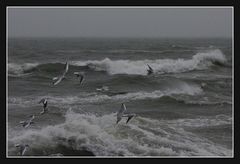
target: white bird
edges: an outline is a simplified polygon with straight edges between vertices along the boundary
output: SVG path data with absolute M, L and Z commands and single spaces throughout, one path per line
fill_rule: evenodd
M 152 74 L 153 73 L 153 69 L 147 64 L 147 65 L 149 69 L 146 71 L 148 71 L 148 75 Z
M 62 75 L 61 76 L 55 77 L 51 80 L 53 80 L 53 85 L 57 85 L 59 83 L 64 79 L 65 79 L 65 76 L 68 71 L 69 67 L 69 65 L 67 61 L 64 67 L 64 71 Z
M 117 120 L 116 124 L 118 124 L 118 122 L 120 122 L 122 118 L 123 117 L 127 117 L 128 118 L 126 122 L 126 124 L 135 116 L 137 115 L 133 113 L 131 114 L 125 114 L 126 110 L 126 107 L 124 103 L 122 103 L 121 107 L 117 114 Z
M 83 83 L 85 73 L 83 72 L 74 72 L 74 76 L 75 75 L 80 78 L 80 84 L 82 84 L 82 81 Z
M 17 147 L 19 149 L 19 153 L 22 157 L 23 156 L 29 147 L 29 145 L 28 144 L 22 145 L 24 144 L 16 144 L 15 147 Z
M 30 126 L 30 125 L 34 123 L 33 120 L 35 117 L 33 114 L 31 118 L 29 119 L 31 120 L 25 121 L 21 121 L 18 123 L 22 124 L 23 127 L 26 128 Z
M 43 113 L 47 112 L 47 99 L 44 98 L 39 101 L 39 104 L 42 103 L 43 103 L 43 110 L 39 113 L 41 114 L 45 114 Z
M 64 67 L 64 71 L 63 75 L 66 76 L 64 75 L 68 72 L 69 66 L 69 65 L 67 61 Z
M 97 91 L 108 91 L 109 90 L 108 86 L 103 86 L 100 88 L 96 88 Z

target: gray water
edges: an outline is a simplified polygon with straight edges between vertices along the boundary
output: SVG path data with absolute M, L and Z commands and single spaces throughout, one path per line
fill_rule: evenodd
M 232 58 L 232 44 L 230 39 L 187 39 L 113 38 L 9 38 L 8 44 L 8 156 L 19 156 L 18 151 L 14 145 L 18 143 L 29 144 L 29 148 L 26 152 L 25 156 L 47 156 L 60 153 L 64 156 L 74 155 L 79 156 L 85 155 L 108 156 L 232 156 Z M 116 125 L 116 112 L 120 109 L 121 103 L 125 103 L 128 112 L 138 114 L 127 125 L 124 118 Z M 56 86 L 52 86 L 52 78 L 61 74 L 66 60 L 70 64 L 66 79 Z M 28 119 L 34 113 L 36 117 L 33 125 L 27 128 L 22 127 L 18 122 Z M 43 98 L 47 98 L 49 111 L 43 115 L 39 115 L 42 109 L 42 104 L 37 103 Z M 85 72 L 85 79 L 82 86 L 73 73 L 79 71 Z M 147 76 L 147 63 L 154 69 L 154 74 Z M 106 85 L 110 90 L 102 92 L 95 89 Z

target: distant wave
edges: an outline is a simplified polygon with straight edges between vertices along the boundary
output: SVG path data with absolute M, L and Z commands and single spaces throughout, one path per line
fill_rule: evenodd
M 48 155 L 58 153 L 62 153 L 60 147 L 66 147 L 70 150 L 87 150 L 97 156 L 230 156 L 232 152 L 228 149 L 216 144 L 214 144 L 210 141 L 192 133 L 185 131 L 181 128 L 179 128 L 179 122 L 182 123 L 181 120 L 171 124 L 167 124 L 165 120 L 160 121 L 138 116 L 135 119 L 131 120 L 131 124 L 120 123 L 115 127 L 116 118 L 113 113 L 101 116 L 97 116 L 92 114 L 84 114 L 76 113 L 70 110 L 65 114 L 65 122 L 57 125 L 52 125 L 38 129 L 28 129 L 8 139 L 8 143 L 9 147 L 8 151 L 9 155 L 16 155 L 17 153 L 14 144 L 19 143 L 29 144 L 30 148 L 26 153 L 26 155 Z
M 198 128 L 204 128 L 213 126 L 230 125 L 232 124 L 232 117 L 220 114 L 213 117 L 206 118 L 202 118 L 186 119 L 179 119 L 172 121 L 168 121 L 168 124 L 175 124 L 173 125 L 183 127 Z
M 199 98 L 196 100 L 189 99 L 189 97 L 182 97 L 170 95 L 166 95 L 166 96 L 161 97 L 161 103 L 165 101 L 172 101 L 174 104 L 174 102 L 178 103 L 182 103 L 188 105 L 188 104 L 195 105 L 222 105 L 226 104 L 227 105 L 232 105 L 232 102 L 231 101 L 215 100 L 216 101 L 208 100 L 203 98 Z
M 155 50 L 137 49 L 108 49 L 110 50 L 102 49 L 103 50 L 98 49 L 94 49 L 76 50 L 59 50 L 55 52 L 60 53 L 92 53 L 102 53 L 113 54 L 113 53 L 120 54 L 118 53 L 133 54 L 147 53 L 154 54 L 160 54 L 172 52 L 187 51 L 193 51 L 193 49 L 191 49 L 188 47 L 180 46 L 176 45 L 172 45 L 171 47 L 170 45 L 170 49 L 160 50 Z
M 99 60 L 93 61 L 73 61 L 72 65 L 81 66 L 88 66 L 92 69 L 96 70 L 97 71 L 105 71 L 109 73 L 110 74 L 133 74 L 146 75 L 147 73 L 146 68 L 147 70 L 147 64 L 151 65 L 157 73 L 178 73 L 190 71 L 195 70 L 199 70 L 206 69 L 210 66 L 216 63 L 220 63 L 224 65 L 227 61 L 225 57 L 220 50 L 216 49 L 205 53 L 198 53 L 191 58 L 193 59 L 168 59 L 146 60 L 130 61 L 132 60 L 112 60 L 108 58 L 103 59 L 105 60 L 97 61 Z
M 105 95 L 107 94 L 103 94 L 91 93 L 93 94 L 88 93 L 84 94 L 85 93 L 81 93 L 82 97 L 76 96 L 68 96 L 64 97 L 52 96 L 44 96 L 49 98 L 49 103 L 60 104 L 77 104 L 82 103 L 80 104 L 96 103 L 100 103 L 112 101 L 128 101 L 135 100 L 154 99 L 158 99 L 164 96 L 166 96 L 176 94 L 192 95 L 197 95 L 202 93 L 202 90 L 200 86 L 194 85 L 190 85 L 186 83 L 181 83 L 175 88 L 164 90 L 165 91 L 158 90 L 151 92 L 141 91 L 137 92 L 133 92 L 122 94 L 117 94 L 113 96 Z M 36 101 L 40 101 L 38 100 L 41 99 L 41 97 L 25 97 L 27 98 L 21 97 L 22 98 L 9 97 L 7 101 L 11 104 L 25 105 L 28 104 L 36 104 Z
M 168 88 L 164 90 L 157 90 L 150 92 L 146 91 L 130 92 L 107 92 L 103 94 L 100 94 L 96 92 L 81 92 L 81 95 L 69 96 L 71 95 L 61 96 L 57 96 L 49 95 L 34 97 L 8 97 L 8 103 L 13 105 L 26 106 L 32 105 L 35 106 L 39 100 L 43 97 L 47 97 L 49 100 L 49 104 L 53 105 L 62 106 L 85 104 L 94 104 L 114 102 L 118 101 L 123 102 L 133 101 L 138 100 L 145 100 L 152 99 L 158 101 L 155 103 L 161 103 L 165 101 L 171 101 L 174 103 L 182 103 L 188 105 L 188 104 L 197 105 L 232 105 L 232 100 L 224 100 L 220 97 L 216 97 L 216 100 L 209 100 L 204 97 L 199 97 L 203 92 L 202 88 L 198 85 L 189 84 L 184 82 L 176 83 L 172 88 Z M 194 99 L 193 96 L 198 96 L 199 98 Z M 184 96 L 178 96 L 182 94 Z
M 193 59 L 171 59 L 141 60 L 112 60 L 108 58 L 101 60 L 76 61 L 70 61 L 70 66 L 74 69 L 79 67 L 84 70 L 104 71 L 111 75 L 118 74 L 142 75 L 147 75 L 147 64 L 152 66 L 156 73 L 160 74 L 169 73 L 177 73 L 186 72 L 194 70 L 199 70 L 206 69 L 213 65 L 228 66 L 226 57 L 224 55 L 219 49 L 211 50 L 207 52 L 202 53 L 198 53 L 191 58 Z M 58 72 L 64 67 L 63 64 L 65 63 L 26 63 L 22 64 L 12 63 L 8 63 L 8 75 L 18 75 L 20 76 L 33 71 L 39 70 L 47 72 Z

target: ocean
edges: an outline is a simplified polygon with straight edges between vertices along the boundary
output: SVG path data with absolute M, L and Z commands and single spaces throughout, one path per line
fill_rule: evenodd
M 233 80 L 232 71 L 232 40 L 223 38 L 198 38 L 194 39 L 186 38 L 8 38 L 7 75 L 8 80 L 7 119 L 7 153 L 9 157 L 21 156 L 15 144 L 28 144 L 29 146 L 24 155 L 30 157 L 67 156 L 94 157 L 228 157 L 233 156 L 233 95 L 232 84 Z M 116 114 L 120 109 L 123 102 L 126 106 L 127 112 L 137 114 L 126 125 L 126 117 L 116 124 L 117 119 Z M 52 85 L 52 78 L 62 74 L 67 60 L 69 64 L 69 69 L 65 76 L 66 78 L 56 85 Z M 34 123 L 25 129 L 19 122 L 29 119 L 31 115 L 35 115 Z M 43 110 L 43 105 L 38 102 L 45 97 L 48 102 L 48 111 L 42 115 L 38 114 Z M 73 72 L 85 72 L 84 80 L 81 85 Z M 153 68 L 154 74 L 147 75 L 148 64 Z M 106 87 L 106 90 L 98 90 L 102 87 Z

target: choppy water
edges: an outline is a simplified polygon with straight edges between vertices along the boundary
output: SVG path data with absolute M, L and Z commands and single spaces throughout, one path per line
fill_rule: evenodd
M 74 155 L 79 156 L 85 155 L 106 156 L 232 156 L 232 58 L 231 39 L 161 39 L 85 38 L 10 38 L 8 44 L 8 156 L 15 156 L 19 155 L 14 145 L 18 143 L 29 144 L 29 148 L 26 152 L 25 156 L 49 156 L 60 153 L 64 156 Z M 115 113 L 120 109 L 121 103 L 125 103 L 128 111 L 138 114 L 127 125 L 123 119 L 117 126 Z M 61 74 L 67 59 L 70 63 L 69 70 L 64 81 L 55 86 L 52 85 L 52 78 Z M 27 128 L 22 127 L 18 122 L 28 119 L 31 114 L 36 114 L 35 124 Z M 48 111 L 45 115 L 38 116 L 42 109 L 42 105 L 38 103 L 42 98 L 48 98 Z M 77 71 L 82 71 L 86 73 L 84 83 L 80 85 L 74 74 Z M 147 75 L 147 63 L 155 70 L 154 75 Z M 106 85 L 110 90 L 103 92 L 95 89 Z

